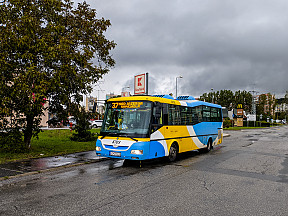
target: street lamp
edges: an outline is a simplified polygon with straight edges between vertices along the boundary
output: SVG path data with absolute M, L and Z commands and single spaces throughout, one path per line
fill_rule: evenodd
M 214 98 L 213 94 L 213 90 L 215 89 L 211 88 L 211 93 L 212 91 L 211 98 L 212 96 L 211 100 L 213 104 L 213 96 Z
M 122 88 L 123 93 L 125 90 L 125 89 L 129 89 L 131 87 L 129 86 L 125 87 Z
M 177 79 L 180 78 L 184 78 L 182 76 L 178 76 L 177 78 L 176 76 L 176 99 L 177 97 Z

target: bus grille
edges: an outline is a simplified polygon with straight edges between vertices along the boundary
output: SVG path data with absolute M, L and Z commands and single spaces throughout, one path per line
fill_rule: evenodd
M 105 148 L 112 150 L 123 150 L 121 151 L 126 150 L 130 147 L 126 146 L 121 146 L 115 147 L 112 145 L 105 145 Z

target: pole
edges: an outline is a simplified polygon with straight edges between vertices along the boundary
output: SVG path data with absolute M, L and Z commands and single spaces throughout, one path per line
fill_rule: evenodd
M 252 111 L 253 119 L 255 115 L 254 128 L 256 125 L 257 118 L 256 114 L 257 116 L 256 109 L 256 95 L 254 94 L 259 93 L 253 89 L 253 91 L 248 91 L 252 93 Z
M 176 97 L 177 99 L 177 78 L 179 77 L 176 77 L 176 95 L 175 93 Z
M 183 78 L 182 76 L 177 76 L 179 77 L 176 77 L 176 99 L 177 97 L 177 78 Z
M 215 89 L 211 88 L 211 90 L 212 96 L 211 94 L 212 100 L 211 98 L 212 103 L 214 103 L 214 99 L 213 101 L 214 97 L 213 90 Z
M 148 95 L 148 74 L 150 73 L 146 73 L 146 95 Z

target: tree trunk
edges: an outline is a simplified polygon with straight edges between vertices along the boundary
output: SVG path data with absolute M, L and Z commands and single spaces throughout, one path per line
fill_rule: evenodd
M 25 147 L 29 150 L 31 146 L 31 141 L 33 134 L 33 124 L 34 116 L 27 116 L 26 119 L 27 125 L 25 130 L 24 131 L 24 139 Z

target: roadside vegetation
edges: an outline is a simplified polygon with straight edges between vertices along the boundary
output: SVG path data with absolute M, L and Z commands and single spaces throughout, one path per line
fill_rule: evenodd
M 81 119 L 83 95 L 90 95 L 93 90 L 93 86 L 116 64 L 110 52 L 117 46 L 115 42 L 105 37 L 105 32 L 111 25 L 110 21 L 98 16 L 95 9 L 91 8 L 85 1 L 76 5 L 70 0 L 55 0 L 51 1 L 37 0 L 24 1 L 20 0 L 7 0 L 0 3 L 0 81 L 0 150 L 5 149 L 5 152 L 13 152 L 17 147 L 18 151 L 32 152 L 32 141 L 41 131 L 41 119 L 44 113 L 49 113 L 52 118 L 48 120 L 48 124 L 67 124 L 69 115 L 78 117 L 77 121 Z M 87 128 L 88 123 L 79 121 L 79 127 L 75 129 L 76 133 L 72 139 L 86 142 L 92 138 Z M 40 141 L 42 135 L 39 135 Z
M 266 126 L 247 127 L 243 126 L 245 127 L 227 127 L 223 129 L 226 130 L 238 130 L 253 129 L 257 129 L 270 128 Z M 270 125 L 270 127 L 281 126 L 283 126 L 283 124 L 275 123 L 274 123 Z
M 39 139 L 35 138 L 31 139 L 31 147 L 29 151 L 24 152 L 20 153 L 16 153 L 0 152 L 0 164 L 12 161 L 28 159 L 35 158 L 47 157 L 51 156 L 62 155 L 78 152 L 94 150 L 95 148 L 95 143 L 97 138 L 97 134 L 99 134 L 100 129 L 92 129 L 91 132 L 94 136 L 94 140 L 85 142 L 73 141 L 71 139 L 75 132 L 71 132 L 70 130 L 66 129 L 61 129 L 57 130 L 45 130 L 39 134 Z
M 224 128 L 224 130 L 238 130 L 251 129 L 255 129 L 268 128 L 266 127 L 231 127 L 227 128 Z

